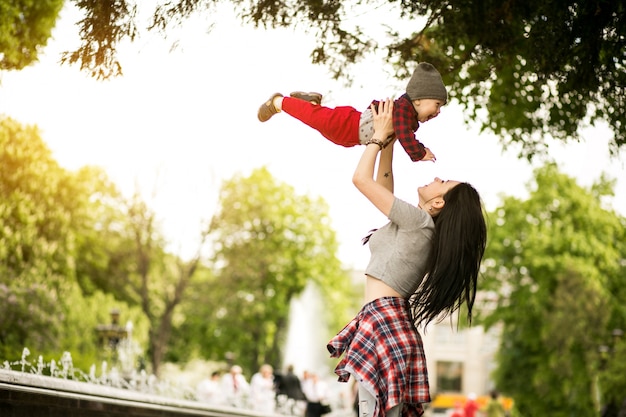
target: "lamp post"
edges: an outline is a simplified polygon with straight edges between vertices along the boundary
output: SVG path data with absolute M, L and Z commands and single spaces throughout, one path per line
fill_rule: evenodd
M 113 362 L 117 361 L 117 350 L 120 343 L 123 340 L 128 336 L 128 329 L 119 325 L 119 321 L 120 313 L 119 309 L 114 308 L 110 311 L 111 323 L 109 324 L 100 324 L 96 326 L 96 331 L 98 335 L 98 342 L 100 346 L 102 346 L 109 352 L 111 361 Z

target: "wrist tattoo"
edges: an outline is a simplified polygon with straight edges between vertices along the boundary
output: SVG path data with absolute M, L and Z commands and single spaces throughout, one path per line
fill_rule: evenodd
M 391 175 L 391 171 L 388 171 L 384 173 L 384 177 L 389 177 Z

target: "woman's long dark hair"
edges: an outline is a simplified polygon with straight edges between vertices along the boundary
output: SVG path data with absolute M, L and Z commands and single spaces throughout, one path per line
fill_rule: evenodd
M 460 183 L 448 191 L 443 197 L 445 204 L 439 214 L 434 218 L 435 230 L 431 255 L 427 263 L 427 273 L 420 287 L 410 300 L 413 317 L 416 323 L 425 325 L 438 318 L 442 319 L 455 311 L 465 302 L 467 306 L 468 320 L 471 324 L 472 309 L 475 299 L 478 275 L 481 262 L 485 249 L 487 236 L 486 225 L 479 194 L 469 183 Z

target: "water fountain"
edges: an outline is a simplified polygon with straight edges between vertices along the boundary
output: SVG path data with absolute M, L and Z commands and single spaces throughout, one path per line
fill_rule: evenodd
M 308 283 L 301 295 L 291 301 L 288 330 L 284 356 L 284 363 L 293 365 L 296 373 L 300 375 L 305 371 L 313 371 L 323 375 L 331 373 L 328 364 L 329 354 L 325 347 L 328 340 L 325 324 L 320 322 L 320 318 L 325 316 L 319 290 L 311 283 Z
M 78 415 L 88 417 L 139 416 L 143 417 L 188 416 L 224 417 L 229 416 L 263 417 L 262 413 L 249 410 L 205 404 L 194 400 L 194 393 L 190 388 L 159 380 L 143 371 L 137 371 L 134 365 L 135 346 L 132 340 L 132 322 L 123 327 L 119 325 L 117 311 L 112 311 L 112 324 L 99 326 L 96 330 L 109 354 L 99 367 L 92 365 L 87 373 L 73 367 L 72 355 L 65 351 L 59 359 L 46 362 L 39 355 L 32 361 L 30 349 L 24 348 L 20 359 L 13 362 L 6 361 L 0 364 L 0 417 L 66 417 Z M 313 371 L 335 383 L 325 346 L 327 337 L 324 333 L 325 326 L 318 321 L 324 316 L 319 292 L 313 285 L 309 285 L 301 296 L 291 304 L 292 316 L 284 364 L 292 363 L 301 374 L 304 370 Z M 340 384 L 335 391 L 339 392 L 347 384 Z
M 318 288 L 310 281 L 300 296 L 292 300 L 290 307 L 290 319 L 283 361 L 285 365 L 293 365 L 296 374 L 301 375 L 306 371 L 311 371 L 315 373 L 328 384 L 330 395 L 329 400 L 333 407 L 333 415 L 351 415 L 351 385 L 337 382 L 337 377 L 332 370 L 337 360 L 331 360 L 326 345 L 329 339 L 326 324 L 322 320 L 326 313 L 321 294 Z
M 0 417 L 51 417 L 84 416 L 88 417 L 133 416 L 151 417 L 176 416 L 207 416 L 214 417 L 237 416 L 259 416 L 259 414 L 245 410 L 216 407 L 190 400 L 188 390 L 159 380 L 142 372 L 135 373 L 123 378 L 116 368 L 109 369 L 107 363 L 103 362 L 99 376 L 94 365 L 87 375 L 73 367 L 71 353 L 65 352 L 58 361 L 44 362 L 40 355 L 34 363 L 28 360 L 30 353 L 26 347 L 20 360 L 12 363 L 5 360 L 0 369 Z

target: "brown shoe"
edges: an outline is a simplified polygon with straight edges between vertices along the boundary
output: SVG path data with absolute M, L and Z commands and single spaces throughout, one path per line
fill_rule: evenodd
M 310 102 L 316 105 L 320 105 L 322 100 L 322 94 L 314 92 L 308 92 L 296 91 L 291 93 L 290 94 L 291 97 L 296 98 Z
M 258 118 L 261 122 L 265 122 L 270 119 L 273 115 L 278 113 L 278 108 L 277 110 L 273 103 L 274 98 L 279 97 L 283 97 L 283 95 L 279 93 L 274 93 L 270 98 L 270 99 L 261 105 L 258 111 Z

